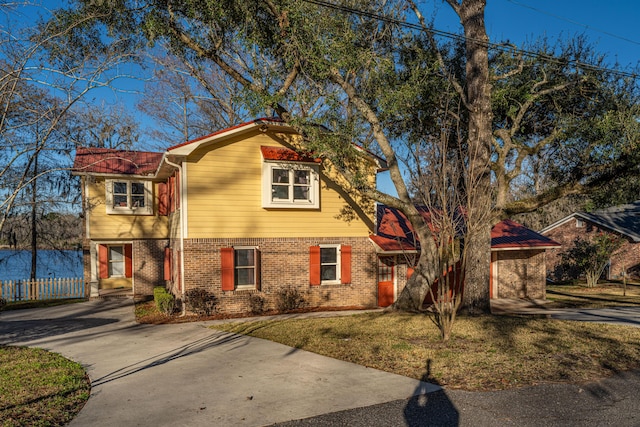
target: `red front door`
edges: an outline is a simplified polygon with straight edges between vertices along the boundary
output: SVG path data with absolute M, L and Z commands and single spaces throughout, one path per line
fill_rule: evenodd
M 394 271 L 394 257 L 378 257 L 378 305 L 381 307 L 386 307 L 392 304 L 395 300 Z

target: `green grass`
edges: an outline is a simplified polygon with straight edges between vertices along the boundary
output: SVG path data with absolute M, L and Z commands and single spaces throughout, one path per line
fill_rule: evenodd
M 90 384 L 82 366 L 55 353 L 51 353 L 41 349 L 6 346 L 0 346 L 0 420 L 2 427 L 17 426 L 62 426 L 68 423 L 81 409 L 90 395 Z
M 283 320 L 217 325 L 216 329 L 258 337 L 346 361 L 440 384 L 453 389 L 480 390 L 495 390 L 551 382 L 581 382 L 601 378 L 616 372 L 640 367 L 640 328 L 611 325 L 559 321 L 550 319 L 494 316 L 460 317 L 456 322 L 451 340 L 447 345 L 441 342 L 437 327 L 423 314 L 371 313 L 352 316 L 321 319 Z
M 640 306 L 640 286 L 636 284 L 627 285 L 626 293 L 621 283 L 609 282 L 600 284 L 596 287 L 590 289 L 583 284 L 569 284 L 547 285 L 547 299 L 553 303 L 551 306 L 562 307 L 589 308 L 599 308 L 617 306 Z

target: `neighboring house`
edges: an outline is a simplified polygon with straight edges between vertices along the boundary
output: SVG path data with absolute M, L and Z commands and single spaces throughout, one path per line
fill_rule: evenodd
M 576 238 L 592 239 L 599 233 L 606 233 L 622 237 L 624 241 L 623 245 L 611 257 L 609 265 L 605 272 L 606 279 L 619 279 L 625 271 L 630 277 L 640 278 L 640 200 L 632 203 L 589 212 L 576 212 L 563 218 L 541 230 L 540 233 L 561 243 L 563 248 L 550 250 L 547 259 L 547 269 L 551 277 L 558 280 L 563 276 L 560 265 L 562 253 L 573 246 Z
M 165 285 L 180 299 L 191 289 L 201 288 L 214 293 L 219 299 L 218 310 L 228 313 L 243 313 L 251 310 L 252 295 L 261 297 L 267 309 L 276 307 L 278 295 L 287 289 L 293 289 L 303 296 L 310 307 L 372 307 L 378 304 L 376 290 L 376 253 L 368 238 L 374 230 L 374 202 L 364 202 L 348 183 L 332 172 L 330 163 L 297 152 L 299 135 L 277 120 L 259 119 L 172 147 L 163 153 L 128 152 L 91 148 L 77 149 L 73 172 L 82 177 L 85 218 L 85 276 L 90 282 L 91 296 L 98 296 L 103 290 L 120 287 L 131 288 L 134 294 L 151 295 L 154 286 Z M 366 161 L 374 184 L 376 172 L 385 167 L 384 161 L 367 154 Z
M 523 298 L 544 299 L 546 295 L 546 283 L 545 254 L 546 250 L 560 247 L 558 243 L 511 220 L 505 220 L 493 226 L 491 234 L 491 255 L 490 298 Z M 379 282 L 378 287 L 379 305 L 384 306 L 391 304 L 404 287 L 412 272 L 412 266 L 419 254 L 420 246 L 414 235 L 411 225 L 403 214 L 391 207 L 378 204 L 377 213 L 377 233 L 370 238 L 376 247 L 379 263 Z M 424 208 L 419 209 L 426 222 L 430 221 L 428 209 Z

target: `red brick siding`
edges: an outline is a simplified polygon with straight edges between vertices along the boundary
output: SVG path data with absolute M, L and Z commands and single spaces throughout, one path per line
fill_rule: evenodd
M 158 240 L 133 240 L 133 275 L 134 291 L 136 295 L 153 295 L 153 288 L 156 286 L 161 286 L 165 284 L 164 277 L 164 249 L 168 244 L 168 240 L 162 239 Z
M 224 313 L 250 313 L 249 297 L 253 294 L 258 293 L 265 298 L 265 310 L 275 309 L 277 305 L 278 291 L 289 287 L 297 289 L 304 297 L 308 307 L 373 307 L 377 306 L 376 257 L 373 247 L 368 238 L 280 238 L 248 239 L 184 239 L 184 271 L 185 289 L 202 288 L 214 293 L 219 299 L 218 311 Z M 261 291 L 249 290 L 221 291 L 221 258 L 220 249 L 234 246 L 257 246 L 261 253 Z M 309 247 L 317 244 L 339 244 L 352 246 L 351 284 L 309 286 Z
M 546 294 L 545 281 L 546 283 L 545 250 L 509 250 L 507 251 L 497 251 L 495 258 L 495 266 L 492 266 L 492 271 L 497 275 L 493 279 L 493 283 L 496 288 L 498 298 L 524 298 L 545 299 Z
M 573 246 L 574 242 L 578 237 L 592 240 L 598 233 L 603 232 L 613 234 L 606 230 L 602 230 L 598 226 L 587 221 L 584 221 L 584 227 L 577 227 L 575 218 L 543 234 L 562 244 L 561 248 L 547 250 L 546 264 L 549 275 L 555 279 L 559 278 L 555 273 L 556 268 L 561 261 L 561 254 L 567 251 Z M 621 277 L 622 272 L 626 269 L 628 273 L 635 277 L 640 277 L 640 244 L 631 242 L 626 239 L 624 245 L 614 253 L 611 258 L 611 266 L 609 276 L 610 279 L 617 279 Z

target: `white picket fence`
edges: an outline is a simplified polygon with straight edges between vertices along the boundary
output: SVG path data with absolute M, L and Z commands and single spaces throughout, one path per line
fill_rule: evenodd
M 83 278 L 48 278 L 46 279 L 37 279 L 33 281 L 25 280 L 16 280 L 0 281 L 0 297 L 8 301 L 39 300 L 74 298 L 85 298 L 85 286 Z

